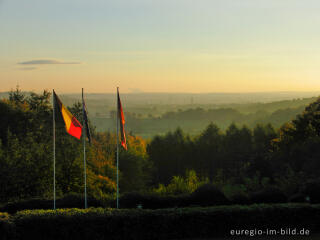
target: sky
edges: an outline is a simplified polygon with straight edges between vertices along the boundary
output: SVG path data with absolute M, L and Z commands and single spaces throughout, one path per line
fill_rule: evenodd
M 121 92 L 188 92 L 197 93 L 222 92 L 312 91 L 320 91 L 320 1 L 315 0 L 145 0 L 0 0 L 0 91 L 9 91 L 19 85 L 22 90 L 39 92 L 45 89 L 56 89 L 58 93 L 80 92 L 81 88 L 90 93 L 114 92 L 118 85 Z

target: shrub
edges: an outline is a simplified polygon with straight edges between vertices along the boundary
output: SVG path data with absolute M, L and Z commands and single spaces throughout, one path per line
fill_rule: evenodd
M 211 184 L 204 184 L 198 188 L 191 194 L 190 199 L 191 203 L 194 205 L 206 206 L 219 205 L 223 205 L 228 204 L 230 203 L 228 199 L 225 196 L 218 188 Z
M 190 199 L 189 195 L 170 195 L 164 196 L 156 194 L 150 194 L 135 192 L 129 192 L 131 193 L 126 193 L 120 197 L 119 204 L 121 208 L 137 208 L 139 204 L 143 207 L 141 208 L 150 209 L 170 208 L 175 207 L 185 207 L 189 205 L 190 203 Z
M 84 201 L 85 203 L 84 197 L 83 195 L 77 194 L 72 193 L 72 194 L 65 195 L 64 197 L 57 199 L 56 203 L 56 207 L 59 208 L 84 208 Z M 103 204 L 98 200 L 90 196 L 87 196 L 87 200 L 89 208 L 90 207 L 103 207 Z
M 6 212 L 0 212 L 0 221 L 8 221 L 9 219 L 9 214 Z
M 9 239 L 13 239 L 15 236 L 14 226 L 11 221 L 10 215 L 8 213 L 4 212 L 0 212 L 0 239 L 4 240 Z
M 24 210 L 27 209 L 33 210 L 34 209 L 52 209 L 53 207 L 53 201 L 51 200 L 35 198 L 34 199 L 30 199 L 19 201 L 14 202 L 10 202 L 5 205 L 1 208 L 0 209 L 1 212 L 7 212 L 11 214 L 15 213 L 18 211 Z
M 230 200 L 232 204 L 237 204 L 246 205 L 250 204 L 250 200 L 248 196 L 244 194 L 238 194 L 234 195 L 228 199 Z
M 250 195 L 250 199 L 251 203 L 283 203 L 287 202 L 287 196 L 283 194 L 280 190 L 273 188 L 268 188 L 257 192 L 255 192 Z
M 147 197 L 143 194 L 139 192 L 131 192 L 123 194 L 119 200 L 119 204 L 121 207 L 122 208 L 137 208 L 138 205 L 145 205 L 146 201 L 147 201 Z
M 186 207 L 190 205 L 190 195 L 184 194 L 180 194 L 182 195 L 170 195 L 166 196 L 150 195 L 148 200 L 150 201 L 146 203 L 145 208 L 155 209 L 164 208 L 169 208 Z
M 246 191 L 246 187 L 242 184 L 225 184 L 222 188 L 223 192 L 227 198 L 231 201 L 232 204 L 249 204 L 250 202 L 249 198 L 247 195 Z
M 295 194 L 289 197 L 288 201 L 290 202 L 301 203 L 307 202 L 307 195 L 300 193 L 296 193 L 298 194 Z
M 309 197 L 311 203 L 320 203 L 320 179 L 316 180 L 315 180 L 307 182 L 302 188 L 300 192 L 308 197 Z
M 170 183 L 166 186 L 162 184 L 159 184 L 158 188 L 153 189 L 153 190 L 156 194 L 167 195 L 174 195 L 189 194 L 196 190 L 198 187 L 206 183 L 208 183 L 208 179 L 206 179 L 202 181 L 198 178 L 195 171 L 193 170 L 187 170 L 185 176 L 186 177 L 178 176 L 173 176 Z

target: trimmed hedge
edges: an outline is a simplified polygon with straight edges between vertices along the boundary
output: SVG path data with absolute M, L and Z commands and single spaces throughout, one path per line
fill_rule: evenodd
M 84 210 L 76 209 L 44 210 L 28 210 L 19 212 L 10 218 L 16 235 L 12 235 L 6 230 L 1 229 L 0 234 L 0 239 L 4 239 L 3 236 L 10 236 L 14 239 L 62 239 L 88 239 L 92 240 L 97 239 L 137 239 L 141 240 L 148 239 L 178 239 L 197 238 L 230 237 L 230 229 L 251 229 L 256 228 L 260 229 L 299 228 L 309 229 L 313 233 L 320 231 L 320 205 L 300 204 L 258 204 L 260 205 L 242 206 L 237 205 L 229 206 L 221 206 L 202 208 L 183 208 L 154 210 L 138 209 L 111 209 L 93 208 Z
M 7 212 L 11 214 L 15 213 L 22 210 L 29 209 L 27 210 L 42 209 L 52 209 L 53 207 L 53 200 L 34 198 L 35 199 L 30 199 L 14 202 L 7 203 L 7 204 L 1 207 L 0 208 L 0 212 Z M 84 208 L 84 198 L 82 195 L 76 194 L 68 194 L 63 197 L 56 200 L 56 207 L 59 208 Z M 91 197 L 88 197 L 88 203 L 89 207 L 104 207 L 102 203 L 98 200 Z

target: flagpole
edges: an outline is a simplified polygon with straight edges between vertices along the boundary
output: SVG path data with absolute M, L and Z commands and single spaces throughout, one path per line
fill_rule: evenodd
M 119 208 L 119 87 L 117 87 L 117 115 L 116 119 L 117 125 L 117 132 L 116 136 L 117 142 L 117 208 Z
M 85 115 L 84 111 L 85 111 L 84 107 L 84 103 L 83 88 L 82 89 L 82 100 L 83 112 L 82 110 L 83 114 L 83 140 L 84 156 L 83 154 L 84 160 L 83 158 L 84 164 L 84 187 L 85 203 L 85 210 L 87 207 L 87 194 L 86 177 L 86 148 L 85 137 L 86 137 L 84 129 L 85 125 L 85 120 L 84 113 Z
M 53 95 L 52 93 L 53 99 L 53 196 L 54 200 L 53 207 L 54 211 L 56 208 L 56 197 L 55 180 L 55 157 L 56 159 L 55 152 L 56 148 L 55 147 L 55 103 L 54 88 L 53 90 Z

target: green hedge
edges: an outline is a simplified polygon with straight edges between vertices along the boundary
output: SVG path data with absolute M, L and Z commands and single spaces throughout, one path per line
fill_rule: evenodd
M 228 237 L 231 229 L 247 229 L 258 228 L 263 229 L 267 228 L 272 229 L 287 228 L 292 227 L 310 229 L 311 233 L 320 231 L 320 205 L 300 204 L 258 204 L 260 205 L 242 206 L 238 205 L 228 206 L 221 206 L 202 208 L 182 208 L 153 210 L 141 209 L 113 209 L 93 208 L 84 210 L 78 209 L 42 210 L 27 210 L 19 212 L 3 221 L 6 223 L 6 227 L 0 226 L 0 239 L 9 239 L 4 237 L 10 236 L 14 239 L 87 239 L 93 240 L 96 239 L 167 239 L 208 238 L 223 236 Z
M 0 207 L 0 212 L 7 212 L 11 214 L 27 209 L 31 210 L 38 209 L 53 209 L 53 200 L 37 198 L 32 198 L 34 199 L 30 199 L 22 200 L 14 202 L 10 202 Z M 56 208 L 84 208 L 84 197 L 83 195 L 75 194 L 68 194 L 56 200 Z M 98 200 L 93 198 L 93 197 L 88 196 L 88 206 L 91 207 L 104 207 L 102 203 Z

